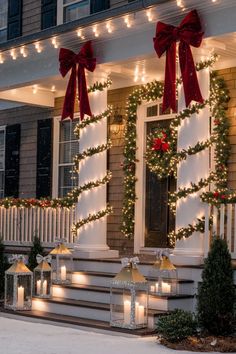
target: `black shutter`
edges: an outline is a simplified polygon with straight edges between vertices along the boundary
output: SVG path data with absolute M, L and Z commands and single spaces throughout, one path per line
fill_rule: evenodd
M 20 150 L 20 137 L 21 127 L 19 123 L 14 125 L 6 126 L 5 156 L 5 197 L 12 197 L 17 198 L 19 195 L 19 172 Z
M 7 35 L 7 39 L 13 39 L 22 35 L 22 0 L 8 0 L 8 20 Z
M 105 10 L 110 8 L 110 0 L 91 0 L 90 3 L 90 12 L 91 14 Z
M 41 28 L 42 30 L 50 27 L 56 26 L 57 22 L 57 0 L 42 0 L 41 3 Z
M 38 121 L 37 140 L 37 167 L 36 190 L 36 198 L 50 197 L 51 193 L 51 165 L 52 155 L 51 150 L 52 138 L 51 140 L 52 134 L 52 119 L 47 119 Z

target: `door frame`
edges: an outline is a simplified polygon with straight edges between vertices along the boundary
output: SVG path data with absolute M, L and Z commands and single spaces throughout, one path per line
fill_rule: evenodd
M 146 189 L 146 164 L 144 159 L 144 155 L 146 148 L 146 141 L 147 123 L 160 120 L 172 119 L 176 116 L 173 113 L 169 114 L 147 117 L 147 108 L 155 105 L 161 103 L 161 100 L 156 100 L 151 102 L 147 102 L 143 101 L 137 108 L 136 139 L 136 144 L 137 148 L 136 153 L 136 170 L 135 175 L 136 179 L 135 192 L 137 198 L 135 202 L 134 229 L 134 253 L 153 253 L 159 250 L 160 248 L 145 247 L 145 211 Z

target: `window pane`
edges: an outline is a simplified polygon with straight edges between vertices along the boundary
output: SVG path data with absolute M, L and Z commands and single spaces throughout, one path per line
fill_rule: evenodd
M 89 0 L 83 0 L 85 1 L 80 1 L 74 4 L 69 5 L 64 7 L 64 22 L 68 22 L 84 17 L 88 16 L 90 13 L 90 11 Z M 66 1 L 65 4 L 68 3 L 72 2 L 70 1 Z
M 0 174 L 0 198 L 4 198 L 4 171 L 1 171 Z
M 68 192 L 72 190 L 72 188 L 78 185 L 78 174 L 73 172 L 73 165 L 68 165 L 70 166 L 60 166 L 59 169 L 59 197 L 61 197 L 65 196 Z
M 5 147 L 5 131 L 1 130 L 0 133 L 0 170 L 4 170 L 4 163 Z

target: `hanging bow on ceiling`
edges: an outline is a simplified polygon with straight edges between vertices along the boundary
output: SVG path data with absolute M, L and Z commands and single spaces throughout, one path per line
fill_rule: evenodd
M 125 267 L 129 265 L 129 264 L 133 264 L 131 265 L 135 266 L 140 262 L 138 257 L 135 257 L 131 258 L 122 258 L 121 261 L 122 267 Z
M 80 105 L 80 119 L 83 120 L 85 114 L 90 116 L 92 115 L 89 103 L 86 81 L 85 73 L 85 69 L 91 72 L 95 71 L 96 63 L 96 58 L 93 58 L 93 51 L 91 41 L 87 41 L 83 46 L 78 54 L 76 54 L 72 51 L 68 49 L 61 48 L 59 54 L 60 69 L 59 69 L 62 76 L 65 77 L 67 73 L 71 70 L 70 78 L 68 84 L 64 101 L 62 116 L 62 120 L 69 117 L 73 120 L 74 116 L 74 109 L 76 93 L 76 77 L 78 77 L 78 94 Z
M 44 261 L 44 262 L 49 263 L 51 263 L 52 259 L 51 255 L 48 255 L 44 257 L 42 255 L 38 254 L 37 253 L 36 260 L 38 264 L 39 264 Z
M 190 46 L 197 47 L 201 45 L 203 34 L 200 20 L 197 11 L 193 10 L 184 18 L 178 27 L 166 24 L 162 22 L 157 22 L 156 32 L 156 36 L 154 39 L 154 47 L 158 57 L 161 57 L 163 53 L 166 53 L 165 81 L 164 85 L 163 108 L 163 112 L 170 107 L 176 113 L 176 42 L 179 41 L 179 60 L 185 96 L 186 108 L 193 100 L 202 104 L 203 100 L 197 78 L 195 67 L 191 51 Z

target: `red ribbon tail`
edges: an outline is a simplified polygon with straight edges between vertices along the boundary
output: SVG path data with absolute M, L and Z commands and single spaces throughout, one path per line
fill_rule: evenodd
M 183 85 L 185 96 L 186 107 L 188 107 L 192 100 L 200 103 L 204 102 L 200 89 L 198 81 L 194 63 L 190 47 L 187 43 L 183 42 L 180 42 L 179 47 L 179 56 L 181 73 L 182 75 Z
M 65 97 L 64 100 L 62 115 L 61 120 L 63 120 L 69 117 L 73 120 L 74 116 L 74 110 L 76 91 L 76 66 L 73 66 L 72 69 L 70 78 L 68 84 Z
M 90 107 L 88 95 L 87 88 L 85 73 L 85 69 L 83 67 L 79 66 L 78 75 L 78 87 L 80 106 L 80 119 L 83 120 L 85 114 L 89 115 L 87 116 L 92 116 L 91 110 Z
M 164 91 L 163 100 L 163 106 L 162 111 L 164 112 L 169 108 L 171 108 L 175 113 L 176 111 L 176 44 L 177 43 L 173 42 L 166 52 L 166 56 L 165 77 Z

